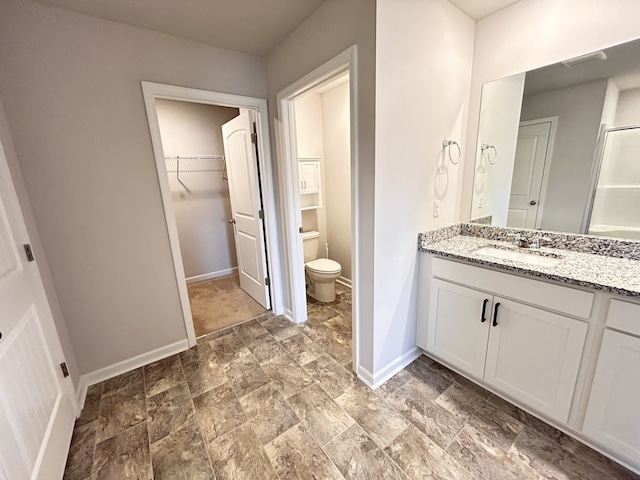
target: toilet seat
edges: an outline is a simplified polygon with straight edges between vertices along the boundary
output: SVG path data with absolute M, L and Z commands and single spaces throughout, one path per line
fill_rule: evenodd
M 323 258 L 318 259 L 314 260 L 305 263 L 305 267 L 311 271 L 321 274 L 333 274 L 340 273 L 341 269 L 341 265 L 337 262 L 329 259 Z

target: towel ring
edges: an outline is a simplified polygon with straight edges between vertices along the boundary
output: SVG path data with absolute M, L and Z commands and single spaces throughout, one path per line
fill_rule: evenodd
M 497 150 L 495 146 L 490 144 L 482 144 L 481 146 L 481 150 L 483 153 L 487 150 L 487 158 L 490 164 L 493 165 L 497 162 L 498 154 Z M 489 150 L 493 150 L 494 152 L 494 156 L 492 161 L 491 156 Z
M 442 145 L 443 149 L 443 151 L 448 148 L 448 156 L 451 163 L 455 165 L 459 164 L 459 162 L 461 158 L 461 150 L 460 146 L 457 141 L 449 140 L 444 140 Z M 457 155 L 457 159 L 456 157 L 455 161 L 451 154 L 451 147 L 453 146 L 457 147 L 458 154 Z

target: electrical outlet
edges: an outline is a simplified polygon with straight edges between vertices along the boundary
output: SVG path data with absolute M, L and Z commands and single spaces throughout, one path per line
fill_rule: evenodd
M 479 196 L 478 203 L 478 209 L 482 209 L 484 205 L 484 194 L 480 194 Z
M 440 202 L 439 200 L 435 200 L 433 206 L 433 217 L 438 217 L 440 213 Z

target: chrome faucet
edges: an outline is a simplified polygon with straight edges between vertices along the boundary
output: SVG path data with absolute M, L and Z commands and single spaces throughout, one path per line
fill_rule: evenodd
M 530 248 L 530 242 L 527 236 L 523 233 L 517 233 L 515 234 L 508 234 L 509 237 L 513 237 L 513 244 L 516 245 L 521 248 Z
M 521 248 L 528 248 L 537 249 L 541 248 L 542 242 L 547 242 L 551 240 L 547 237 L 545 237 L 538 235 L 536 235 L 532 238 L 527 237 L 524 233 L 520 232 L 515 234 L 508 234 L 509 237 L 513 237 L 513 244 Z

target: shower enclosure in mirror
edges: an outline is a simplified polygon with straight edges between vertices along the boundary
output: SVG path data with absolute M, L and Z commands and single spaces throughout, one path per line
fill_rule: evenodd
M 598 179 L 594 193 L 593 205 L 590 214 L 588 229 L 588 234 L 630 238 L 640 240 L 640 126 L 630 126 L 608 129 L 604 131 L 601 153 L 601 159 Z
M 482 91 L 471 220 L 495 225 L 640 239 L 640 39 L 559 63 L 485 84 Z

